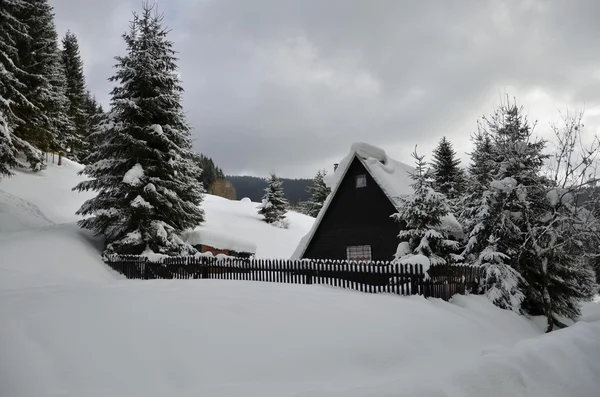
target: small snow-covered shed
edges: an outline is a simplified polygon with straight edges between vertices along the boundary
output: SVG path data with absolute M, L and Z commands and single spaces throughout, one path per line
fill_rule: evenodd
M 252 242 L 240 240 L 239 238 L 233 238 L 228 235 L 204 228 L 186 232 L 182 235 L 182 239 L 202 253 L 211 253 L 214 255 L 225 254 L 223 255 L 245 258 L 253 257 L 256 252 L 256 245 Z
M 393 259 L 399 243 L 397 236 L 403 225 L 390 217 L 398 211 L 400 197 L 413 193 L 411 174 L 415 169 L 389 157 L 383 149 L 361 142 L 352 144 L 350 152 L 339 164 L 333 174 L 326 176 L 325 183 L 331 188 L 331 192 L 309 233 L 303 237 L 293 255 L 292 259 L 320 259 L 388 261 Z M 463 237 L 462 227 L 453 215 L 448 215 L 443 221 L 442 227 L 458 239 Z

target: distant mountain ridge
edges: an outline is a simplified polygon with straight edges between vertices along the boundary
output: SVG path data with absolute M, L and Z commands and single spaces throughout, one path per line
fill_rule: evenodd
M 238 199 L 246 197 L 250 198 L 254 202 L 260 202 L 264 194 L 264 190 L 267 186 L 266 179 L 252 176 L 237 176 L 229 175 L 225 178 L 232 183 L 236 190 Z M 306 201 L 309 196 L 306 190 L 312 181 L 311 179 L 295 179 L 281 178 L 285 195 L 288 200 L 291 204 L 295 205 L 302 201 Z

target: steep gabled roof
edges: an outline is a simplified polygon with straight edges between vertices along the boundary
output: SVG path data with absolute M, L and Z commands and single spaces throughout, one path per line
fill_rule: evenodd
M 380 148 L 364 143 L 352 143 L 350 153 L 342 160 L 334 173 L 325 177 L 325 183 L 331 188 L 331 192 L 318 215 L 311 229 L 301 240 L 291 259 L 300 259 L 304 254 L 338 190 L 341 183 L 354 159 L 358 159 L 377 183 L 393 205 L 398 208 L 400 201 L 400 197 L 408 195 L 413 193 L 411 175 L 415 168 L 391 158 Z M 450 214 L 443 219 L 443 228 L 453 235 L 462 238 L 462 228 L 454 216 Z

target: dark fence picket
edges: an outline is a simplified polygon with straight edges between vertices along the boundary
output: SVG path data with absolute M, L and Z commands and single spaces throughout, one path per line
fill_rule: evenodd
M 399 295 L 419 295 L 450 300 L 455 294 L 478 293 L 482 272 L 481 267 L 449 265 L 432 266 L 425 272 L 422 265 L 408 265 L 391 262 L 371 261 L 325 260 L 307 260 L 239 258 L 218 258 L 214 256 L 182 257 L 169 257 L 159 261 L 150 261 L 146 257 L 113 255 L 106 258 L 106 262 L 112 269 L 130 279 L 211 279 L 269 282 L 296 284 L 319 284 L 369 293 L 389 293 Z

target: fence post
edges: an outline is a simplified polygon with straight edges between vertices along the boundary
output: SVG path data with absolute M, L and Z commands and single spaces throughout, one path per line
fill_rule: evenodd
M 206 279 L 209 278 L 208 271 L 208 265 L 210 265 L 211 259 L 212 258 L 204 259 L 206 258 L 202 258 L 201 265 L 201 277 L 202 279 Z
M 142 277 L 144 280 L 148 280 L 149 279 L 148 258 L 149 257 L 144 257 L 142 265 L 143 267 Z
M 313 270 L 307 267 L 305 275 L 306 280 L 306 284 L 313 284 Z

